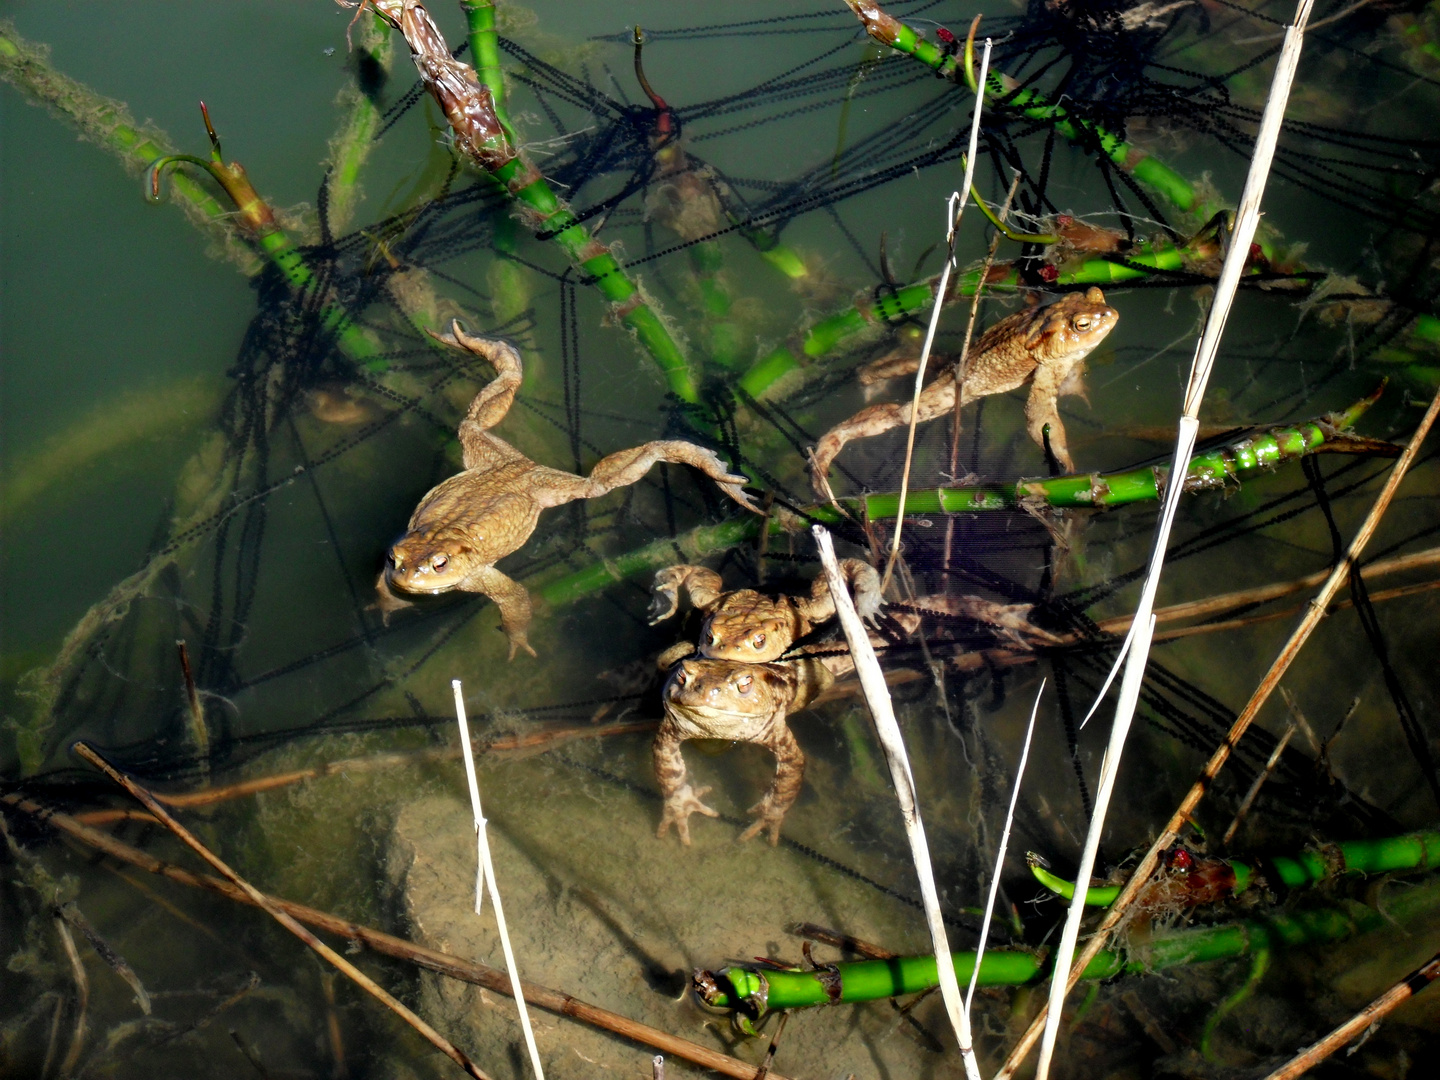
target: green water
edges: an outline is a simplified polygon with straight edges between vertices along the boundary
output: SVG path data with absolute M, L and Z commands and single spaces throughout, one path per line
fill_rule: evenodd
M 279 309 L 174 203 L 148 204 L 140 177 L 11 85 L 0 86 L 0 709 L 0 775 L 6 787 L 75 812 L 129 806 L 67 751 L 83 737 L 177 793 L 354 758 L 339 773 L 181 815 L 209 846 L 263 890 L 450 952 L 503 967 L 490 910 L 472 915 L 473 836 L 459 763 L 422 756 L 454 745 L 449 680 L 459 678 L 484 739 L 659 717 L 656 693 L 614 701 L 618 681 L 695 624 L 646 627 L 644 577 L 536 615 L 530 657 L 508 663 L 492 604 L 467 596 L 382 621 L 370 606 L 375 573 L 421 494 L 457 467 L 452 430 L 487 373 L 472 369 L 431 390 L 440 362 L 378 301 L 361 322 L 400 354 L 380 376 L 339 366 L 289 374 L 304 391 L 279 403 L 237 382 Z M 810 765 L 780 848 L 732 843 L 773 769 L 764 751 L 686 744 L 686 761 L 725 819 L 693 819 L 694 848 L 652 837 L 660 814 L 645 731 L 489 755 L 480 770 L 500 883 L 523 976 L 752 1063 L 765 1051 L 682 993 L 690 970 L 767 956 L 799 963 L 795 921 L 827 924 L 900 953 L 929 947 L 899 819 L 864 707 L 850 696 L 791 718 Z M 6 812 L 11 841 L 0 856 L 0 1075 L 430 1077 L 459 1070 L 258 913 L 57 842 L 25 814 Z M 928 78 L 881 82 L 914 61 L 870 51 L 848 14 L 741 26 L 714 36 L 666 37 L 671 29 L 811 14 L 819 4 L 579 4 L 545 0 L 501 25 L 540 60 L 622 102 L 642 102 L 623 35 L 636 22 L 655 33 L 644 55 L 649 82 L 676 108 L 754 91 L 765 79 L 838 70 L 823 91 L 687 121 L 688 147 L 760 203 L 773 185 L 912 126 L 943 100 L 915 154 L 967 123 L 972 98 Z M 308 241 L 341 92 L 356 82 L 344 35 L 352 13 L 320 0 L 218 5 L 0 4 L 21 39 L 50 46 L 50 64 L 203 156 L 202 98 L 232 159 Z M 1059 916 L 1015 856 L 1033 848 L 1067 874 L 1079 856 L 1086 795 L 1097 780 L 1108 709 L 1083 731 L 1073 760 L 1055 687 L 1059 667 L 1078 721 L 1104 671 L 1105 651 L 933 679 L 919 658 L 892 662 L 922 675 L 896 689 L 955 947 L 971 948 L 1030 703 L 1049 677 L 1004 886 L 1004 939 L 1037 947 Z M 1358 134 L 1337 150 L 1318 128 L 1293 127 L 1265 202 L 1266 244 L 1434 316 L 1433 196 L 1404 164 L 1434 165 L 1435 64 L 1404 51 L 1403 18 L 1367 14 L 1308 45 L 1289 119 Z M 1281 794 L 1259 801 L 1235 848 L 1268 852 L 1433 825 L 1438 808 L 1397 716 L 1396 688 L 1414 710 L 1422 752 L 1435 752 L 1435 591 L 1375 603 L 1391 681 L 1350 607 L 1325 622 L 1284 682 L 1317 737 L 1295 735 Z M 1065 1033 L 1066 1075 L 1212 1075 L 1279 1062 L 1436 950 L 1434 919 L 1332 949 L 1276 959 L 1252 999 L 1200 1048 L 1206 1018 L 1247 979 L 1240 960 L 1107 985 Z M 1393 376 L 1362 432 L 1403 441 L 1434 390 L 1435 353 L 1396 336 L 1385 360 L 1365 321 L 1324 320 L 1278 289 L 1239 295 L 1202 418 L 1219 426 L 1303 419 L 1345 406 Z M 960 181 L 953 162 L 914 171 L 787 222 L 781 239 L 808 262 L 815 285 L 798 291 L 733 233 L 719 241 L 746 361 L 874 290 L 882 234 L 898 282 L 938 272 L 945 197 Z M 1153 699 L 1133 739 L 1102 855 L 1105 871 L 1150 841 L 1291 630 L 1291 615 L 1157 646 Z M 1113 470 L 1164 455 L 1207 291 L 1177 285 L 1106 290 L 1122 320 L 1090 362 L 1089 401 L 1063 400 L 1071 449 L 1082 469 Z M 1068 521 L 1067 549 L 1027 514 L 908 522 L 916 589 L 1009 600 L 1103 584 L 1144 561 L 1154 512 L 1144 505 Z M 1286 580 L 1328 566 L 1333 539 L 1298 463 L 1183 505 L 1176 538 L 1199 549 L 1167 570 L 1160 604 Z M 531 587 L 732 512 L 675 467 L 584 510 L 555 509 L 504 567 Z M 933 996 L 903 1015 L 884 1002 L 793 1015 L 773 1066 L 783 1076 L 961 1075 L 942 1008 Z M 683 432 L 658 373 L 583 284 L 574 292 L 583 468 L 605 453 Z M 527 381 L 500 433 L 541 463 L 571 468 L 560 254 L 521 231 L 515 253 L 530 312 L 517 326 Z M 894 343 L 876 336 L 818 361 L 835 378 L 778 400 L 785 417 L 738 408 L 733 427 L 757 486 L 808 502 L 802 454 L 771 422 L 795 420 L 810 440 L 865 404 L 849 370 Z M 355 961 L 500 1078 L 529 1070 L 509 1000 L 366 953 Z M 449 167 L 437 110 L 425 100 L 401 115 L 368 157 L 354 228 L 367 229 L 435 192 Z M 1176 119 L 1131 116 L 1130 139 L 1234 204 L 1247 162 L 1222 143 L 1251 137 Z M 1272 27 L 1217 5 L 1181 19 L 1154 56 L 1183 71 L 1222 74 L 1270 46 Z M 1045 474 L 1016 393 L 966 411 L 959 471 L 995 481 Z M 652 1050 L 542 1012 L 536 1038 L 551 1076 L 646 1075 Z M 497 261 L 487 233 L 456 251 L 416 248 L 444 313 L 488 329 Z M 1433 547 L 1438 473 L 1424 452 L 1369 549 L 1389 555 Z M 637 274 L 703 364 L 707 331 L 684 252 L 641 264 Z M 1056 209 L 1118 225 L 1094 158 L 1057 139 L 1046 189 Z M 611 122 L 515 78 L 509 109 L 541 170 L 556 153 L 548 108 L 573 132 Z M 1440 1019 L 1423 995 L 1349 1061 L 1392 1077 L 1432 1046 Z M 1342 538 L 1351 536 L 1379 489 L 1384 462 L 1318 458 Z M 151 1015 L 78 931 L 72 931 L 88 986 L 84 1008 L 51 908 L 71 899 L 151 995 Z M 982 1059 L 995 1068 L 1035 1004 L 1024 989 L 976 1001 Z M 633 194 L 600 233 L 632 261 L 677 242 Z M 263 402 L 265 449 L 219 486 L 221 438 L 241 402 Z M 872 491 L 899 487 L 903 436 L 850 445 L 839 460 Z M 767 585 L 804 590 L 817 570 L 807 537 L 771 542 Z M 1214 848 L 1265 752 L 1228 773 L 1198 818 Z M 173 641 L 188 640 L 215 759 L 200 769 Z M 153 825 L 106 823 L 122 841 L 194 870 L 198 861 Z M 914 484 L 948 483 L 948 432 L 922 428 Z M 1269 60 L 1225 83 L 1236 105 L 1262 106 Z M 574 198 L 585 208 L 624 185 L 634 161 L 590 179 Z M 982 259 L 989 238 L 969 213 L 957 248 L 962 265 Z M 382 109 L 404 95 L 414 76 L 399 42 Z M 369 379 L 350 420 L 315 404 Z M 1084 610 L 1095 620 L 1127 613 L 1134 583 Z M 755 585 L 749 548 L 723 564 L 727 585 Z M 355 434 L 395 408 L 396 393 L 421 402 L 353 447 Z M 437 2 L 434 15 L 453 45 L 465 37 L 459 8 Z M 1382 200 L 1366 202 L 1331 159 L 1348 157 Z M 171 554 L 153 558 L 192 516 L 214 520 Z M 1041 168 L 1043 129 L 1015 140 L 1027 170 Z M 961 30 L 970 13 L 936 7 L 913 14 Z M 1383 908 L 1386 885 L 1331 890 Z M 1278 736 L 1289 717 L 1277 698 L 1259 724 Z M 1434 576 L 1424 570 L 1371 582 L 1371 593 Z M 969 305 L 956 305 L 943 325 L 953 349 Z M 434 228 L 457 227 L 474 208 L 444 210 Z M 980 187 L 998 202 L 1002 184 L 986 164 Z M 1017 305 L 988 302 L 982 326 Z M 376 753 L 421 754 L 377 768 Z M 1200 227 L 1165 208 L 1182 236 Z M 1258 509 L 1260 530 L 1233 528 Z

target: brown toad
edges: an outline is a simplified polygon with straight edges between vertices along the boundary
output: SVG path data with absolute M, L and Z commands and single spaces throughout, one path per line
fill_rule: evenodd
M 719 813 L 700 800 L 711 788 L 691 788 L 680 744 L 686 739 L 712 739 L 753 742 L 773 752 L 777 762 L 776 775 L 759 803 L 748 811 L 758 819 L 737 838 L 743 842 L 766 830 L 772 846 L 778 843 L 782 818 L 801 792 L 806 759 L 786 722 L 789 713 L 803 708 L 830 684 L 832 678 L 823 665 L 813 659 L 782 664 L 752 664 L 710 659 L 686 659 L 674 667 L 662 691 L 665 714 L 652 746 L 656 777 L 665 803 L 656 835 L 663 838 L 673 823 L 683 845 L 691 845 L 688 820 L 692 812 L 715 818 Z
M 757 509 L 742 489 L 748 478 L 730 473 L 714 452 L 681 440 L 655 441 L 610 455 L 597 462 L 587 478 L 536 464 L 490 431 L 509 411 L 522 379 L 521 359 L 514 346 L 500 340 L 471 337 L 453 321 L 450 334 L 436 339 L 489 360 L 497 376 L 476 395 L 459 427 L 464 469 L 427 492 L 412 515 L 405 534 L 390 547 L 387 562 L 375 585 L 384 616 L 410 603 L 395 592 L 430 595 L 456 590 L 481 593 L 495 601 L 510 644 L 510 658 L 521 648 L 535 655 L 525 636 L 532 617 L 531 599 L 525 588 L 494 567 L 497 560 L 517 550 L 531 535 L 542 510 L 576 500 L 594 498 L 639 481 L 654 464 L 660 461 L 691 465 L 712 478 L 729 497 L 750 511 Z
M 702 657 L 752 663 L 775 661 L 816 626 L 834 617 L 835 605 L 825 576 L 816 577 L 809 597 L 770 596 L 748 589 L 723 592 L 721 575 L 704 567 L 681 564 L 657 572 L 649 614 L 651 626 L 671 617 L 678 609 L 680 589 L 685 589 L 693 606 L 705 614 L 698 650 Z M 841 572 L 854 595 L 858 614 L 873 621 L 882 602 L 877 570 L 856 558 L 841 560 Z M 687 643 L 663 652 L 660 662 L 663 668 L 693 650 Z
M 1036 444 L 1044 446 L 1044 430 L 1048 424 L 1050 445 L 1057 461 L 1068 472 L 1074 469 L 1056 402 L 1061 393 L 1077 392 L 1085 358 L 1116 325 L 1119 313 L 1107 305 L 1101 289 L 1092 286 L 1086 293 L 1070 293 L 1054 303 L 1013 313 L 990 327 L 974 347 L 960 394 L 961 406 L 982 397 L 1011 390 L 1032 383 L 1026 406 L 1027 430 Z M 871 405 L 830 430 L 820 440 L 813 454 L 812 484 L 820 498 L 830 498 L 828 475 L 831 463 L 849 439 L 873 436 L 911 422 L 911 403 Z M 920 393 L 917 422 L 924 422 L 952 412 L 956 403 L 955 371 L 950 365 Z M 917 356 L 907 363 L 891 364 L 883 375 L 887 378 L 917 371 L 919 361 Z

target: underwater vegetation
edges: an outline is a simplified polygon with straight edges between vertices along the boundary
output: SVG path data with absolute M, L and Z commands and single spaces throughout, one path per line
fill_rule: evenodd
M 873 1077 L 1422 1075 L 1440 1033 L 1436 852 L 1437 413 L 1440 409 L 1440 169 L 1433 3 L 1044 0 L 967 8 L 922 0 L 674 5 L 309 0 L 191 11 L 156 4 L 62 16 L 22 5 L 0 29 L 9 236 L 0 612 L 0 1076 L 582 1076 Z

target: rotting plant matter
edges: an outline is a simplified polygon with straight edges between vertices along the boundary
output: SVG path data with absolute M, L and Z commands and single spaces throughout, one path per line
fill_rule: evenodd
M 699 400 L 686 358 L 664 323 L 637 284 L 629 277 L 609 248 L 593 239 L 563 199 L 559 198 L 541 173 L 511 141 L 488 86 L 484 85 L 470 66 L 455 60 L 425 7 L 416 0 L 361 0 L 360 8 L 370 7 L 404 35 L 425 87 L 444 112 L 453 132 L 457 151 L 503 186 L 523 220 L 535 231 L 555 240 L 578 271 L 590 277 L 611 306 L 614 317 L 628 327 L 661 368 L 671 392 L 685 402 Z M 356 6 L 354 0 L 336 0 L 343 6 Z

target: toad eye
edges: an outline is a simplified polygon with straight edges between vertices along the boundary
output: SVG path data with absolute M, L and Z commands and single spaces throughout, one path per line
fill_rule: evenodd
M 754 650 L 759 650 L 764 647 L 766 640 L 766 634 L 762 632 L 758 632 L 752 636 L 750 644 Z
M 392 562 L 395 571 L 403 571 L 404 567 L 403 558 L 399 555 L 392 555 Z
M 1073 323 L 1074 328 L 1080 332 L 1085 332 L 1091 329 L 1094 321 L 1092 317 L 1088 315 L 1079 315 L 1074 318 Z
M 689 682 L 686 670 L 682 667 L 675 674 L 674 679 L 677 686 L 684 686 Z
M 444 553 L 433 557 L 431 561 L 432 569 L 437 572 L 441 570 L 447 565 L 448 557 Z
M 717 631 L 712 631 L 710 637 L 710 645 L 713 647 L 717 647 L 721 645 L 722 641 L 722 635 Z
M 735 681 L 735 686 L 738 692 L 742 694 L 748 694 L 752 688 L 754 680 L 753 676 L 745 675 Z

